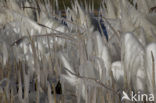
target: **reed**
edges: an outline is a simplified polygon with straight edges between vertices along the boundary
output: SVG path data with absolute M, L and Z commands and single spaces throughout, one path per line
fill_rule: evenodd
M 76 103 L 122 103 L 120 102 L 128 103 L 133 101 L 125 100 L 121 101 L 124 94 L 122 93 L 127 93 L 128 96 L 131 96 L 131 92 L 140 94 L 150 93 L 155 96 L 156 80 L 155 70 L 156 68 L 156 43 L 155 33 L 156 35 L 155 14 L 154 10 L 156 2 L 151 0 L 101 0 L 95 1 L 97 2 L 87 0 L 83 1 L 80 0 L 72 1 L 67 0 L 67 2 L 58 0 L 7 0 L 3 1 L 0 1 L 0 6 L 3 10 L 0 10 L 0 103 Z M 147 103 L 145 96 L 141 102 Z

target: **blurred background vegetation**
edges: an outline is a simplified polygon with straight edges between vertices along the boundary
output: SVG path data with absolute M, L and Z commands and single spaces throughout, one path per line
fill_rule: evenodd
M 100 6 L 101 0 L 78 0 L 80 3 L 85 4 L 83 3 L 87 2 L 87 4 L 94 3 L 95 10 L 96 8 L 97 10 Z M 58 0 L 60 9 L 65 9 L 63 8 L 63 4 L 64 2 L 65 6 L 70 6 L 68 7 L 72 6 L 70 4 L 72 3 L 70 2 L 75 0 L 62 0 Z
M 71 7 L 71 3 L 75 1 L 76 0 L 58 0 L 59 9 L 62 10 L 64 10 L 64 6 L 67 7 Z M 85 1 L 87 4 L 91 4 L 94 3 L 94 8 L 97 9 L 100 7 L 101 1 L 102 0 L 77 0 L 80 2 L 78 3 L 85 4 Z M 56 5 L 56 0 L 50 0 L 51 4 L 55 5 L 56 7 L 55 3 Z M 37 0 L 40 1 L 44 3 L 46 0 Z

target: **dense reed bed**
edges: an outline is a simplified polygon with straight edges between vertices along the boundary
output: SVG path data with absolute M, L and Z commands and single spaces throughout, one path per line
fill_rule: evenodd
M 99 2 L 100 6 L 98 10 L 93 7 L 95 7 L 94 2 L 71 1 L 71 7 L 64 5 L 64 10 L 62 13 L 59 8 L 59 0 L 4 0 L 0 0 L 0 79 L 0 103 L 123 103 L 136 102 L 146 103 L 151 102 L 148 94 L 152 94 L 154 100 L 156 85 L 156 35 L 156 1 L 152 0 L 103 0 Z M 131 97 L 131 92 L 138 94 L 135 99 L 124 99 L 125 96 Z M 141 97 L 141 94 L 147 94 L 147 96 Z

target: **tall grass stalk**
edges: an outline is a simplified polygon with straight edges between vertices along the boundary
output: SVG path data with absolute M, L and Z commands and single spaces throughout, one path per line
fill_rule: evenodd
M 120 103 L 122 102 L 127 103 L 131 102 L 126 100 L 122 101 L 121 100 L 124 91 L 130 96 L 132 91 L 135 93 L 152 93 L 156 96 L 156 83 L 155 81 L 156 77 L 155 73 L 156 66 L 155 55 L 156 51 L 155 36 L 156 32 L 155 15 L 154 11 L 156 2 L 151 0 L 138 1 L 136 0 L 102 0 L 98 11 L 94 1 L 78 1 L 80 0 L 72 1 L 68 7 L 64 1 L 64 9 L 62 14 L 60 0 L 8 0 L 2 1 L 0 0 L 0 6 L 3 10 L 0 10 L 0 103 L 76 103 Z M 144 100 L 144 103 L 149 102 Z

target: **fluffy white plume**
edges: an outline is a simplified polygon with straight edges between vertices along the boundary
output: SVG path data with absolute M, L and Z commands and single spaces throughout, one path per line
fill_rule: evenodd
M 97 45 L 97 50 L 98 52 L 97 57 L 101 59 L 104 63 L 105 68 L 101 68 L 104 69 L 106 68 L 105 75 L 106 79 L 107 77 L 106 81 L 112 80 L 111 79 L 110 75 L 111 67 L 111 58 L 108 47 L 104 44 L 101 37 L 99 36 L 101 35 L 96 35 Z M 95 34 L 97 34 L 96 32 Z
M 13 0 L 0 0 L 0 75 L 0 79 L 4 79 L 5 76 L 10 82 L 0 82 L 0 93 L 6 95 L 0 95 L 0 102 L 23 102 L 21 103 L 32 102 L 53 103 L 56 98 L 60 102 L 71 102 L 75 102 L 77 98 L 77 103 L 106 102 L 120 102 L 117 90 L 125 87 L 135 92 L 139 90 L 144 91 L 148 90 L 151 93 L 156 93 L 154 88 L 156 88 L 156 74 L 155 76 L 156 68 L 156 43 L 150 43 L 156 40 L 156 15 L 155 11 L 156 0 L 103 0 L 99 11 L 94 14 L 94 5 L 87 4 L 86 0 L 83 9 L 83 4 L 79 4 L 78 0 L 71 4 L 71 8 L 67 7 L 65 11 L 66 14 L 64 19 L 55 16 L 60 14 L 58 0 Z M 62 84 L 63 100 L 53 96 L 51 86 L 52 82 L 57 80 L 60 79 L 60 83 Z M 101 32 L 99 28 L 108 33 L 108 40 L 106 41 L 105 37 Z M 27 8 L 23 8 L 24 5 Z
M 122 62 L 123 66 L 122 67 L 124 70 L 125 76 L 127 77 L 127 81 L 130 86 L 131 82 L 133 86 L 137 88 L 136 89 L 140 90 L 144 90 L 144 87 L 145 73 L 144 56 L 144 50 L 142 45 L 141 44 L 132 33 L 126 33 L 123 38 L 124 38 L 122 44 L 122 54 L 120 55 L 124 56 L 122 58 Z M 144 75 L 140 75 L 140 73 L 144 74 Z M 139 83 L 141 84 L 136 84 Z
M 113 61 L 111 68 L 113 75 L 114 78 L 119 85 L 121 89 L 122 85 L 123 87 L 124 81 L 124 71 L 122 67 L 121 61 L 115 61 L 114 63 Z
M 146 65 L 146 69 L 148 80 L 147 82 L 148 86 L 149 92 L 153 93 L 154 92 L 154 88 L 156 88 L 156 81 L 155 82 L 156 78 L 156 74 L 155 76 L 156 70 L 156 59 L 155 61 L 156 57 L 156 43 L 153 43 L 149 44 L 146 48 L 146 63 L 145 61 Z M 154 82 L 155 84 L 153 84 Z
M 3 43 L 3 48 L 2 46 L 3 52 L 3 65 L 7 65 L 6 64 L 9 58 L 7 57 L 9 57 L 8 50 L 6 43 Z
M 63 78 L 65 78 L 71 84 L 75 86 L 77 84 L 77 77 L 72 74 L 70 72 L 74 73 L 75 74 L 75 72 L 72 66 L 71 66 L 68 61 L 64 56 L 63 54 L 60 54 L 60 57 L 63 64 L 64 68 L 66 68 L 67 70 L 65 70 L 67 72 L 67 75 L 63 75 Z M 71 71 L 69 72 L 69 71 Z M 69 71 L 68 70 L 69 70 Z

